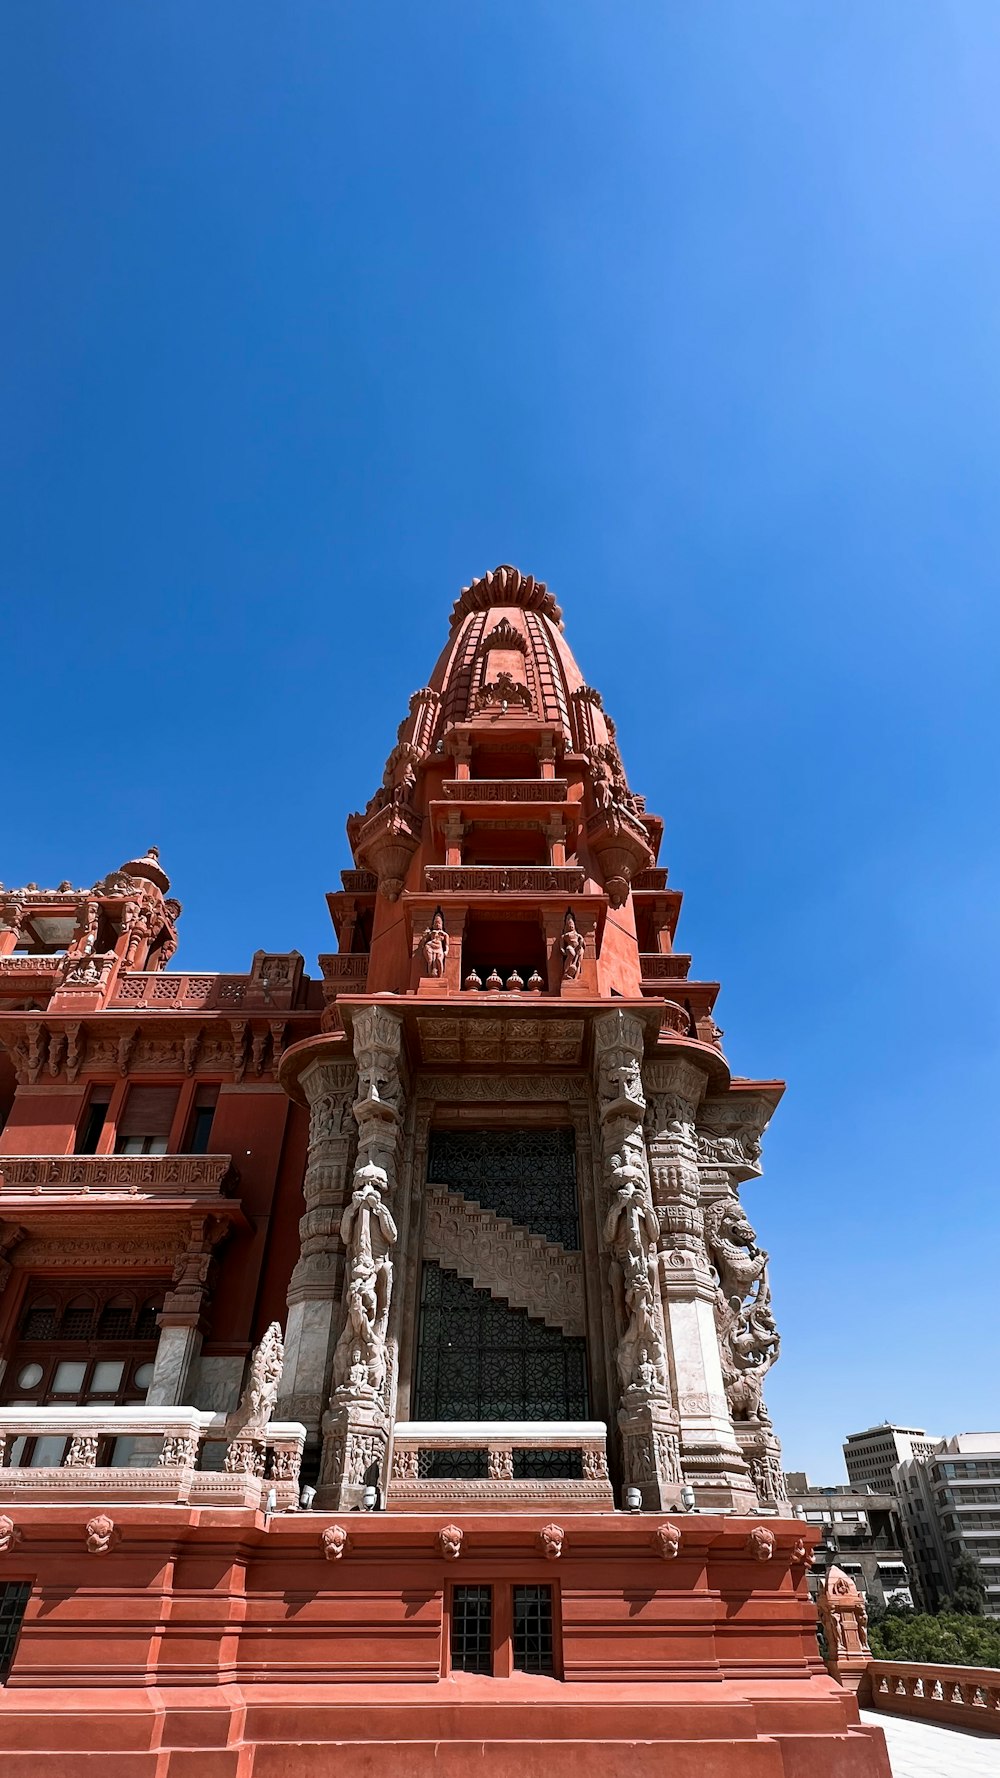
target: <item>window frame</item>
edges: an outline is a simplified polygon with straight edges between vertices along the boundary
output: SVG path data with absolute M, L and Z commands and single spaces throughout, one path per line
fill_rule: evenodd
M 508 1679 L 515 1673 L 522 1673 L 528 1678 L 562 1682 L 564 1677 L 561 1598 L 560 1580 L 546 1576 L 543 1581 L 526 1578 L 481 1578 L 467 1574 L 460 1580 L 447 1582 L 444 1590 L 441 1673 L 446 1678 L 466 1676 L 466 1670 L 452 1666 L 452 1628 L 454 1617 L 454 1597 L 457 1589 L 472 1586 L 485 1586 L 491 1590 L 492 1673 L 468 1673 L 470 1679 Z M 552 1619 L 552 1671 L 546 1673 L 514 1666 L 514 1588 L 522 1586 L 547 1586 L 551 1597 Z

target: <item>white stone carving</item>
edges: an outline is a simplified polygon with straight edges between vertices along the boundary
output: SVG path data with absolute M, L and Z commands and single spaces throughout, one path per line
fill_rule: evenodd
M 582 1258 L 461 1196 L 434 1185 L 427 1187 L 423 1253 L 481 1289 L 571 1335 L 584 1334 Z

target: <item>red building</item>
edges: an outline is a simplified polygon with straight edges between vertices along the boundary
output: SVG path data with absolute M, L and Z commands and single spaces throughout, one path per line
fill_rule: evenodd
M 91 888 L 0 890 L 0 1433 L 6 1444 L 0 1483 L 0 1744 L 7 1772 L 140 1778 L 285 1778 L 300 1772 L 534 1774 L 663 1773 L 791 1778 L 887 1774 L 883 1745 L 820 1664 L 805 1576 L 813 1534 L 789 1514 L 762 1382 L 778 1350 L 766 1259 L 739 1203 L 782 1083 L 732 1078 L 713 1013 L 718 984 L 696 981 L 674 940 L 681 900 L 657 860 L 663 825 L 629 787 L 610 718 L 568 651 L 559 608 L 543 584 L 503 567 L 462 591 L 431 682 L 412 697 L 376 794 L 347 824 L 354 864 L 328 899 L 338 946 L 311 981 L 298 954 L 257 952 L 245 976 L 175 973 L 179 906 L 154 848 Z

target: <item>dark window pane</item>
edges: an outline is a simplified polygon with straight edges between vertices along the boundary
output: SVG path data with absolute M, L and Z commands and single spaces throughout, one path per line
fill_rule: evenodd
M 0 1680 L 6 1679 L 12 1666 L 22 1622 L 31 1590 L 31 1582 L 22 1581 L 0 1584 Z
M 513 1587 L 513 1664 L 515 1669 L 528 1672 L 550 1674 L 554 1673 L 552 1590 L 549 1585 L 527 1585 Z
M 109 1338 L 124 1338 L 128 1336 L 131 1320 L 131 1311 L 128 1307 L 110 1306 L 103 1309 L 98 1326 L 98 1337 L 102 1339 Z
M 93 1325 L 93 1309 L 89 1307 L 70 1307 L 65 1312 L 60 1330 L 60 1338 L 69 1340 L 90 1338 Z
M 77 1153 L 84 1155 L 92 1155 L 96 1153 L 99 1139 L 104 1127 L 110 1102 L 93 1100 L 89 1105 L 77 1144 Z
M 157 1321 L 160 1305 L 155 1302 L 150 1302 L 143 1305 L 139 1312 L 137 1319 L 134 1337 L 138 1340 L 147 1340 L 156 1339 L 159 1331 Z
M 492 1589 L 488 1586 L 461 1586 L 453 1588 L 452 1597 L 451 1643 L 451 1664 L 453 1670 L 490 1674 L 492 1670 Z
M 26 1341 L 48 1340 L 54 1337 L 57 1321 L 57 1314 L 54 1307 L 41 1306 L 29 1308 L 25 1315 L 21 1331 L 21 1338 Z
M 214 1105 L 195 1107 L 189 1140 L 189 1152 L 196 1154 L 207 1153 L 215 1111 Z
M 441 1184 L 520 1226 L 527 1228 L 573 1252 L 579 1249 L 574 1133 L 569 1130 L 534 1131 L 436 1131 L 430 1137 L 427 1180 Z

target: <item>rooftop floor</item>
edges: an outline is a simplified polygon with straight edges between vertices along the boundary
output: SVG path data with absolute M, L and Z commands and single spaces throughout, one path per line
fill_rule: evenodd
M 1000 1771 L 1000 1737 L 994 1734 L 923 1722 L 889 1713 L 861 1710 L 862 1722 L 881 1726 L 885 1733 L 894 1778 L 997 1778 Z

